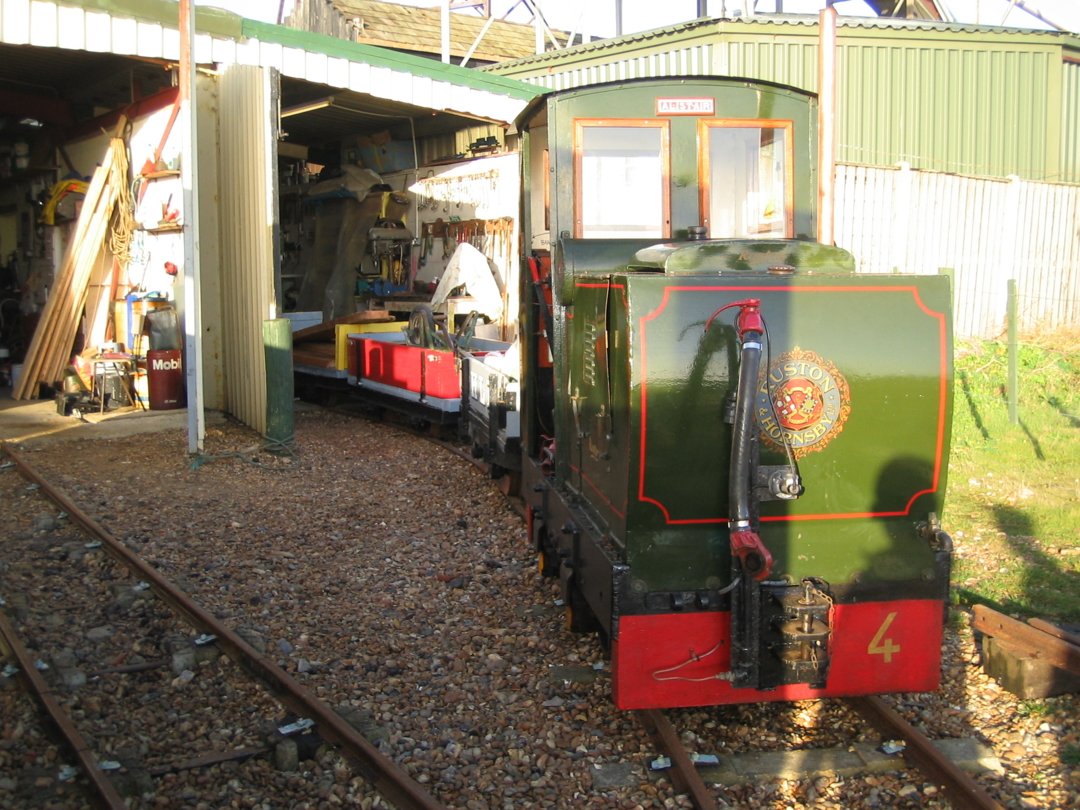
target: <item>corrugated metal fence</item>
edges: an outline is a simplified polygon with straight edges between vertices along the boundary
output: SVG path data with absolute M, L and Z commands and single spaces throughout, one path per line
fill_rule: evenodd
M 994 180 L 939 173 L 849 165 L 837 165 L 836 242 L 854 253 L 861 272 L 951 272 L 954 276 L 955 332 L 958 337 L 994 337 L 1005 330 L 1008 279 L 1017 279 L 1021 331 L 1080 325 L 1080 186 L 1014 180 Z
M 258 67 L 235 65 L 226 68 L 221 80 L 220 185 L 221 282 L 222 300 L 221 304 L 227 411 L 262 434 L 266 429 L 266 367 L 262 333 L 263 320 L 273 315 L 275 305 L 273 231 L 275 183 L 270 173 L 275 152 L 275 134 L 268 111 L 274 107 L 270 71 Z

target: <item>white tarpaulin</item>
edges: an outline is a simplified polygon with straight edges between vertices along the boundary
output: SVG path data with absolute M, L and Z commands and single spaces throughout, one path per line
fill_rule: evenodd
M 461 242 L 450 259 L 445 271 L 439 282 L 431 300 L 433 310 L 445 303 L 452 290 L 464 285 L 468 294 L 476 301 L 473 309 L 496 323 L 500 321 L 503 311 L 502 293 L 496 281 L 493 268 L 488 258 L 476 248 L 466 242 Z

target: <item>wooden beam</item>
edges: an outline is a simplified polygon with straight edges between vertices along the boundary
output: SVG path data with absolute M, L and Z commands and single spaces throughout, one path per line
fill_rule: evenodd
M 973 629 L 1008 642 L 1029 652 L 1031 657 L 1075 675 L 1080 675 L 1080 647 L 1023 622 L 1018 621 L 981 604 L 973 607 Z
M 1039 618 L 1030 618 L 1027 623 L 1033 627 L 1075 645 L 1080 646 L 1080 634 L 1073 633 L 1065 629 Z
M 72 125 L 74 117 L 70 103 L 66 100 L 50 98 L 39 95 L 27 94 L 0 88 L 0 114 L 14 115 L 20 118 L 32 118 L 44 124 L 65 127 Z
M 72 128 L 68 134 L 69 140 L 74 140 L 94 134 L 98 134 L 103 130 L 114 129 L 117 122 L 122 118 L 126 120 L 132 120 L 149 114 L 173 104 L 178 94 L 178 87 L 171 87 L 143 98 L 128 105 L 79 124 Z
M 336 325 L 343 324 L 382 323 L 394 321 L 394 317 L 385 311 L 375 310 L 368 310 L 347 315 L 296 331 L 293 335 L 294 344 L 303 342 L 318 341 L 329 341 L 333 342 L 336 338 Z

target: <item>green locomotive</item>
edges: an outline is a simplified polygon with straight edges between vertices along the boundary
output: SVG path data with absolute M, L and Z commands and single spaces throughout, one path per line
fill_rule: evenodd
M 815 242 L 816 174 L 816 100 L 809 94 L 773 84 L 735 79 L 691 78 L 636 80 L 551 93 L 522 115 L 523 231 L 531 273 L 523 272 L 522 493 L 544 573 L 560 577 L 573 628 L 599 630 L 611 647 L 614 699 L 621 708 L 671 707 L 932 689 L 938 685 L 942 623 L 949 582 L 951 543 L 937 522 L 945 489 L 952 404 L 951 289 L 945 276 L 857 274 L 850 253 Z

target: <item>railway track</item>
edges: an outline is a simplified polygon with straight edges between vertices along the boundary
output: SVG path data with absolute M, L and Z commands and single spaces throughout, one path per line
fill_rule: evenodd
M 182 638 L 183 630 L 166 628 L 170 618 L 140 595 L 147 590 L 196 631 L 209 656 L 190 648 L 191 669 L 183 669 L 174 680 L 161 660 L 129 666 L 97 667 L 99 671 L 89 679 L 74 664 L 93 666 L 101 651 L 29 650 L 10 621 L 0 621 L 4 647 L 16 660 L 16 669 L 50 717 L 101 805 L 111 808 L 128 807 L 109 772 L 139 773 L 138 785 L 127 785 L 128 795 L 154 792 L 153 782 L 144 777 L 244 760 L 277 752 L 258 744 L 234 745 L 227 750 L 190 752 L 193 741 L 182 737 L 166 743 L 170 729 L 125 726 L 118 714 L 123 708 L 124 678 L 149 674 L 161 681 L 161 689 L 180 688 L 198 675 L 201 685 L 215 677 L 230 680 L 220 694 L 203 687 L 193 699 L 249 707 L 264 712 L 262 726 L 283 714 L 277 703 L 297 719 L 278 728 L 284 742 L 290 734 L 312 728 L 382 795 L 397 807 L 434 810 L 443 806 L 343 718 L 243 637 L 196 603 L 134 553 L 33 468 L 21 455 L 5 444 L 4 451 L 27 481 L 61 509 L 61 519 L 75 523 L 88 543 L 73 535 L 63 545 L 54 542 L 24 551 L 36 566 L 54 574 L 52 585 L 35 578 L 34 592 L 16 597 L 28 626 L 57 613 L 58 597 L 74 626 L 79 626 L 72 614 L 95 611 L 90 602 L 103 592 L 119 595 L 85 636 L 100 641 L 112 636 L 138 637 L 150 624 L 162 635 Z M 216 647 L 262 688 L 263 696 L 255 696 L 235 684 L 235 674 L 216 666 L 200 666 L 198 661 L 214 663 Z M 158 740 L 149 766 L 136 768 L 115 759 L 116 751 L 135 752 L 150 733 Z M 248 729 L 226 728 L 216 738 L 248 741 L 260 735 L 260 723 L 252 723 Z M 133 579 L 126 582 L 109 566 L 96 559 L 99 549 L 126 568 Z M 104 724 L 84 722 L 102 703 L 106 705 Z M 170 765 L 160 762 L 162 749 L 174 748 L 178 760 Z M 101 739 L 108 750 L 94 750 L 89 738 Z M 224 782 L 236 782 L 238 773 L 228 770 Z M 98 695 L 87 681 L 91 679 L 102 688 Z M 68 668 L 50 665 L 44 659 L 68 664 Z M 70 694 L 61 697 L 65 683 Z
M 930 739 L 905 720 L 882 699 L 875 696 L 848 698 L 844 701 L 887 739 L 903 741 L 903 756 L 908 763 L 923 774 L 927 780 L 940 786 L 954 810 L 1003 810 L 1003 806 L 989 795 L 971 776 L 938 750 Z M 696 768 L 693 760 L 672 723 L 664 712 L 656 710 L 635 711 L 637 718 L 659 749 L 663 751 L 671 763 L 671 779 L 680 791 L 687 794 L 697 810 L 715 810 L 717 803 L 712 792 Z
M 903 741 L 903 758 L 933 783 L 938 784 L 956 810 L 1002 810 L 1003 806 L 989 795 L 970 775 L 937 749 L 930 738 L 920 732 L 877 695 L 845 699 L 845 703 L 887 739 Z M 671 761 L 670 777 L 679 791 L 688 794 L 694 807 L 705 810 L 717 807 L 712 792 L 697 770 L 691 757 L 671 722 L 663 712 L 656 710 L 643 710 L 633 712 L 649 736 Z M 416 430 L 417 435 L 442 447 L 478 468 L 485 474 L 490 474 L 490 466 L 472 456 L 461 446 L 430 431 Z M 512 498 L 516 510 L 521 511 L 517 499 L 511 497 L 516 491 L 516 482 L 505 477 L 496 481 L 504 495 Z
M 640 761 L 647 755 L 650 759 L 654 754 L 648 752 L 655 752 L 660 744 L 646 742 L 642 748 L 638 748 L 636 738 L 645 739 L 639 730 L 635 738 L 633 718 L 626 715 L 617 716 L 609 708 L 605 710 L 602 700 L 601 693 L 606 692 L 602 675 L 595 688 L 587 689 L 576 689 L 572 687 L 559 687 L 547 692 L 540 692 L 535 690 L 536 684 L 541 683 L 534 678 L 524 681 L 517 677 L 506 679 L 497 677 L 493 689 L 507 690 L 514 687 L 509 686 L 509 682 L 531 684 L 533 688 L 531 695 L 535 700 L 531 709 L 526 709 L 523 713 L 515 722 L 521 730 L 529 720 L 535 720 L 537 729 L 551 728 L 546 723 L 557 718 L 551 717 L 545 717 L 541 715 L 564 715 L 567 720 L 572 720 L 576 726 L 588 728 L 610 728 L 604 734 L 610 733 L 612 737 L 610 745 L 605 743 L 604 739 L 593 737 L 592 741 L 585 737 L 585 744 L 590 750 L 586 754 L 583 749 L 573 754 L 578 758 L 569 762 L 565 759 L 556 760 L 560 763 L 556 771 L 556 766 L 542 763 L 551 759 L 553 755 L 560 758 L 566 756 L 565 752 L 574 752 L 581 739 L 577 737 L 573 738 L 562 736 L 566 733 L 557 729 L 554 733 L 555 737 L 548 737 L 554 741 L 552 748 L 543 752 L 543 760 L 534 751 L 530 758 L 540 766 L 532 769 L 534 779 L 543 774 L 541 769 L 551 768 L 553 776 L 571 772 L 577 772 L 578 768 L 573 763 L 587 763 L 587 770 L 591 771 L 595 766 L 591 764 L 594 756 L 598 756 L 596 761 L 603 763 L 605 759 L 609 763 L 616 758 L 628 764 L 633 761 Z M 703 794 L 699 796 L 689 787 L 678 783 L 678 778 L 672 771 L 650 774 L 646 771 L 645 775 L 634 779 L 640 779 L 640 786 L 647 787 L 651 786 L 659 791 L 656 795 L 662 798 L 666 796 L 675 801 L 675 806 L 686 806 L 688 799 L 682 795 L 693 796 L 696 806 L 715 806 L 716 797 L 720 797 L 720 802 L 726 801 L 730 804 L 733 796 L 743 799 L 749 794 L 744 788 L 729 788 L 713 786 L 707 786 Z M 698 751 L 741 751 L 741 746 L 736 743 L 734 736 L 728 733 L 731 729 L 726 727 L 733 727 L 738 722 L 748 722 L 752 727 L 756 720 L 767 716 L 764 712 L 756 710 L 745 716 L 753 719 L 744 720 L 743 716 L 738 711 L 729 711 L 717 725 L 722 727 L 715 732 L 714 740 L 708 740 L 700 733 L 698 738 L 699 742 Z M 58 471 L 59 480 L 63 480 L 73 487 L 73 491 L 79 493 L 80 501 L 87 504 L 90 509 L 97 507 L 102 515 L 101 520 L 111 523 L 110 512 L 114 515 L 119 509 L 117 505 L 113 504 L 106 505 L 106 499 L 111 500 L 108 495 L 109 487 L 87 487 L 77 480 L 73 480 L 70 474 L 64 476 L 62 467 L 52 467 L 53 471 Z M 424 695 L 422 699 L 431 722 L 423 725 L 401 726 L 404 733 L 417 740 L 424 739 L 425 731 L 430 732 L 432 728 L 436 728 L 435 723 L 440 721 L 445 728 L 446 720 L 442 719 L 440 705 L 441 695 L 451 693 L 436 691 L 433 687 L 432 682 L 427 677 L 415 679 L 417 683 L 424 684 Z M 437 784 L 441 779 L 441 768 L 446 768 L 448 762 L 444 757 L 442 766 L 437 760 L 430 765 L 426 763 L 421 763 L 415 758 L 428 749 L 409 741 L 404 747 L 406 753 L 402 753 L 403 747 L 392 748 L 395 752 L 395 761 L 400 762 L 409 767 L 412 773 Z M 473 729 L 463 728 L 460 734 L 456 731 L 451 735 L 447 735 L 447 741 L 440 741 L 435 744 L 436 736 L 431 737 L 434 748 L 430 750 L 438 750 L 438 746 L 445 744 L 451 748 L 455 747 L 449 740 L 460 740 L 463 747 L 472 744 L 477 744 L 490 733 L 491 729 L 481 725 L 477 718 L 469 717 L 468 722 L 475 727 L 477 732 L 476 743 L 467 743 L 463 741 L 471 735 Z M 196 764 L 204 752 L 178 748 L 170 758 L 161 758 L 156 767 L 163 768 L 167 765 L 173 765 Z M 473 656 L 478 667 L 483 671 L 490 657 L 486 652 L 490 649 L 497 649 L 503 656 L 507 656 L 507 646 L 503 645 L 494 648 L 475 645 L 473 650 L 466 650 L 466 656 Z M 448 564 L 435 562 L 432 570 L 426 574 L 421 571 L 422 577 L 421 582 L 432 582 L 436 574 L 465 572 L 468 578 L 468 568 L 454 568 L 442 567 Z M 481 555 L 471 558 L 477 566 L 475 570 L 479 571 L 488 570 L 496 570 L 485 565 L 489 562 L 487 555 L 496 556 L 505 561 L 510 559 L 503 555 L 509 552 L 499 552 L 490 551 L 486 549 L 476 552 Z M 528 599 L 530 604 L 536 601 L 539 596 L 536 591 L 536 583 L 525 582 L 521 591 L 514 598 L 513 603 L 520 604 L 522 600 Z M 467 686 L 462 690 L 456 682 L 452 685 L 440 686 L 439 689 L 447 689 L 458 692 L 459 696 L 451 699 L 456 703 L 463 702 L 471 703 L 477 699 Z M 257 535 L 253 534 L 256 530 L 256 525 L 249 524 L 245 507 L 238 501 L 234 504 L 237 510 L 236 517 L 245 524 L 244 530 L 236 534 L 250 534 L 253 540 Z M 567 705 L 564 709 L 556 708 L 552 709 L 541 707 L 540 702 L 553 694 L 565 697 Z M 448 588 L 444 593 L 465 596 L 471 594 L 473 599 L 478 598 L 479 592 L 470 590 L 468 586 L 462 588 L 448 584 L 438 586 Z M 986 804 L 978 804 L 962 797 L 959 799 L 951 798 L 952 806 L 963 807 L 991 807 L 998 806 L 992 803 Z M 411 692 L 416 695 L 417 686 L 413 684 L 413 679 L 406 676 L 410 673 L 406 672 L 401 675 L 394 674 L 394 679 L 403 679 L 405 684 L 401 688 L 402 692 Z M 492 620 L 501 628 L 513 627 L 513 620 L 508 611 L 506 616 L 498 613 L 492 615 Z M 438 795 L 443 796 L 449 795 L 449 806 L 466 806 L 465 802 L 456 801 L 455 797 L 459 795 L 452 790 L 447 792 L 447 788 L 440 783 Z M 197 561 L 206 558 L 207 554 L 212 554 L 213 543 L 192 550 L 189 555 Z M 405 642 L 406 646 L 414 644 L 428 650 L 436 637 L 421 635 L 420 640 L 412 642 Z M 544 667 L 548 666 L 547 661 L 558 660 L 551 654 L 555 651 L 555 647 L 548 648 L 543 640 L 544 645 L 541 649 L 540 658 L 545 662 Z M 394 656 L 399 667 L 413 667 L 412 671 L 416 672 L 415 665 L 403 664 L 401 659 L 405 656 L 401 648 L 395 648 Z M 444 665 L 448 665 L 453 659 L 445 651 L 441 652 L 429 650 L 428 654 L 440 658 Z M 635 781 L 620 794 L 625 802 L 626 795 L 634 796 L 639 782 Z M 265 485 L 270 485 L 274 474 L 260 473 L 256 480 Z M 149 525 L 144 523 L 134 532 L 129 531 L 124 535 L 127 539 L 133 535 L 145 534 Z M 365 449 L 365 453 L 369 454 L 373 452 L 372 448 L 377 447 L 386 442 L 386 438 L 381 438 L 372 441 L 372 446 Z M 223 580 L 215 575 L 214 580 L 206 579 L 203 585 L 214 583 L 213 587 L 216 592 Z M 522 768 L 519 763 L 527 760 L 517 759 L 517 753 L 509 764 L 527 773 L 528 768 Z M 312 573 L 302 568 L 298 568 L 295 575 L 298 581 L 302 576 L 306 580 Z M 584 661 L 589 661 L 584 656 L 589 654 L 586 645 L 578 644 L 577 651 Z M 460 770 L 464 770 L 461 759 L 455 754 L 455 759 L 449 761 L 451 765 L 451 771 L 455 766 Z M 500 668 L 505 665 L 500 663 L 499 658 L 494 658 L 492 664 L 494 668 L 491 672 L 505 672 Z M 781 741 L 786 739 L 781 723 L 773 729 Z M 460 540 L 453 540 L 444 546 L 448 549 L 460 549 Z M 936 784 L 943 784 L 945 780 L 941 778 L 928 776 L 926 781 Z M 425 542 L 416 548 L 431 550 L 431 540 L 425 537 Z M 251 755 L 252 759 L 256 761 L 265 761 L 265 754 L 256 753 Z M 438 536 L 459 537 L 456 528 Z M 469 520 L 470 526 L 475 525 L 476 518 L 471 513 L 467 513 L 463 516 Z M 622 804 L 606 804 L 598 803 L 587 805 L 594 807 L 625 806 Z M 367 621 L 356 613 L 354 605 L 353 615 L 355 622 L 360 623 Z M 822 743 L 825 747 L 838 744 L 834 739 L 836 735 L 829 735 L 830 742 Z M 689 777 L 697 778 L 692 762 L 687 772 Z M 406 536 L 396 534 L 398 545 L 410 539 Z M 897 732 L 885 732 L 886 738 L 897 738 L 901 736 Z M 800 742 L 801 746 L 822 744 L 804 739 Z M 672 789 L 668 784 L 669 779 L 677 783 L 673 795 L 668 793 Z M 573 788 L 570 793 L 563 792 L 559 794 L 569 803 Z M 506 594 L 495 591 L 500 596 L 502 605 L 507 603 Z M 368 664 L 360 666 L 359 671 L 373 672 Z M 562 649 L 570 649 L 565 643 L 567 639 L 563 638 L 558 643 Z M 403 576 L 401 567 L 393 569 L 395 577 Z M 176 571 L 181 574 L 181 581 L 190 575 L 190 568 L 188 572 Z M 462 715 L 450 713 L 449 717 L 456 718 L 450 721 L 455 723 Z M 726 739 L 728 743 L 722 743 L 722 748 L 714 747 L 720 739 Z M 514 636 L 515 631 L 511 629 L 509 638 L 521 639 L 525 636 Z M 244 593 L 240 594 L 244 600 L 248 598 L 250 591 L 244 588 Z M 337 438 L 332 446 L 339 447 L 343 446 L 340 438 Z M 392 694 L 392 690 L 380 688 L 379 692 L 388 695 Z M 480 629 L 481 625 L 474 624 L 475 632 L 479 634 L 485 632 Z M 438 627 L 441 622 L 428 619 L 428 623 Z M 566 791 L 566 783 L 560 780 L 560 791 Z M 785 806 L 780 804 L 757 803 L 761 806 Z M 482 580 L 486 575 L 474 573 L 471 575 Z M 481 707 L 480 711 L 489 713 L 494 709 Z M 280 498 L 286 497 L 283 492 L 279 492 L 273 497 Z M 259 747 L 254 743 L 240 747 L 250 748 Z M 374 698 L 379 701 L 387 699 L 380 694 Z M 118 669 L 127 665 L 123 663 L 119 663 L 113 668 Z M 513 528 L 508 525 L 503 534 L 511 532 Z M 777 745 L 775 737 L 769 737 L 773 746 Z M 214 610 L 221 613 L 221 605 L 215 605 Z M 311 449 L 310 444 L 306 449 L 310 461 Z M 114 478 L 112 484 L 119 484 L 122 479 Z M 482 680 L 491 680 L 491 674 L 483 676 Z M 398 712 L 398 708 L 395 704 L 389 711 Z M 343 425 L 341 435 L 349 433 Z M 284 476 L 283 480 L 287 482 L 293 480 L 288 476 Z M 462 565 L 461 558 L 457 558 L 459 562 L 448 565 Z M 540 612 L 531 612 L 530 616 L 540 616 Z M 143 576 L 136 574 L 134 579 L 143 580 Z M 485 613 L 490 613 L 492 608 L 485 606 Z M 578 721 L 573 718 L 579 714 L 583 720 Z M 407 754 L 410 748 L 413 752 L 413 759 Z M 912 744 L 908 743 L 908 753 L 911 754 Z M 490 583 L 486 587 L 494 589 L 494 583 Z M 711 795 L 713 804 L 706 803 Z M 281 710 L 274 716 L 279 720 Z M 202 482 L 209 480 L 219 480 L 214 478 L 209 479 L 203 478 Z M 208 472 L 202 472 L 199 476 L 207 476 Z M 599 756 L 594 753 L 594 749 L 599 749 Z M 276 536 L 272 527 L 270 536 Z M 562 769 L 562 764 L 569 766 L 566 770 Z M 848 728 L 846 722 L 843 726 L 845 732 Z M 467 693 L 464 697 L 459 694 L 463 691 Z M 501 640 L 504 636 L 492 636 Z M 644 800 L 643 804 L 649 806 L 649 802 Z M 196 571 L 201 563 L 196 562 Z M 890 795 L 895 795 L 895 786 Z M 397 453 L 400 449 L 395 446 L 394 449 Z M 222 571 L 229 564 L 222 565 Z M 696 715 L 691 722 L 697 722 Z M 540 734 L 545 734 L 550 732 L 534 732 Z M 193 635 L 195 631 L 190 631 L 188 635 Z M 911 777 L 906 777 L 906 781 L 911 781 Z M 529 795 L 529 794 L 513 794 L 506 795 Z M 440 578 L 435 584 L 442 583 Z M 151 659 L 146 665 L 153 664 Z M 325 694 L 328 690 L 319 690 Z M 293 714 L 302 714 L 294 710 Z M 441 680 L 442 674 L 436 675 Z M 354 472 L 351 477 L 356 480 Z M 463 663 L 465 657 L 459 658 Z M 860 806 L 854 803 L 849 806 Z M 533 635 L 535 629 L 528 634 Z M 225 471 L 217 470 L 218 474 Z M 535 619 L 529 623 L 535 624 Z M 576 694 L 581 697 L 571 697 Z M 601 745 L 596 745 L 598 739 Z M 706 747 L 701 747 L 704 741 Z M 651 806 L 661 806 L 659 803 Z M 163 544 L 159 549 L 164 550 Z M 95 553 L 102 554 L 103 550 Z M 167 677 L 172 678 L 171 672 Z M 921 781 L 916 777 L 915 782 Z M 174 516 L 180 512 L 173 512 Z M 242 555 L 236 559 L 243 559 Z M 379 720 L 385 722 L 384 717 Z M 515 740 L 519 736 L 514 734 Z M 745 740 L 750 743 L 751 738 Z M 383 675 L 380 669 L 379 676 Z M 568 803 L 564 806 L 573 806 Z M 520 542 L 514 538 L 515 543 Z M 487 753 L 480 756 L 486 757 Z M 220 538 L 215 542 L 221 542 Z M 514 745 L 522 743 L 510 743 Z M 378 432 L 379 437 L 383 434 Z M 114 461 L 117 456 L 113 455 Z M 522 560 L 523 566 L 526 561 Z M 499 581 L 503 580 L 500 575 Z M 531 795 L 536 795 L 537 791 Z M 100 482 L 104 484 L 109 482 Z

